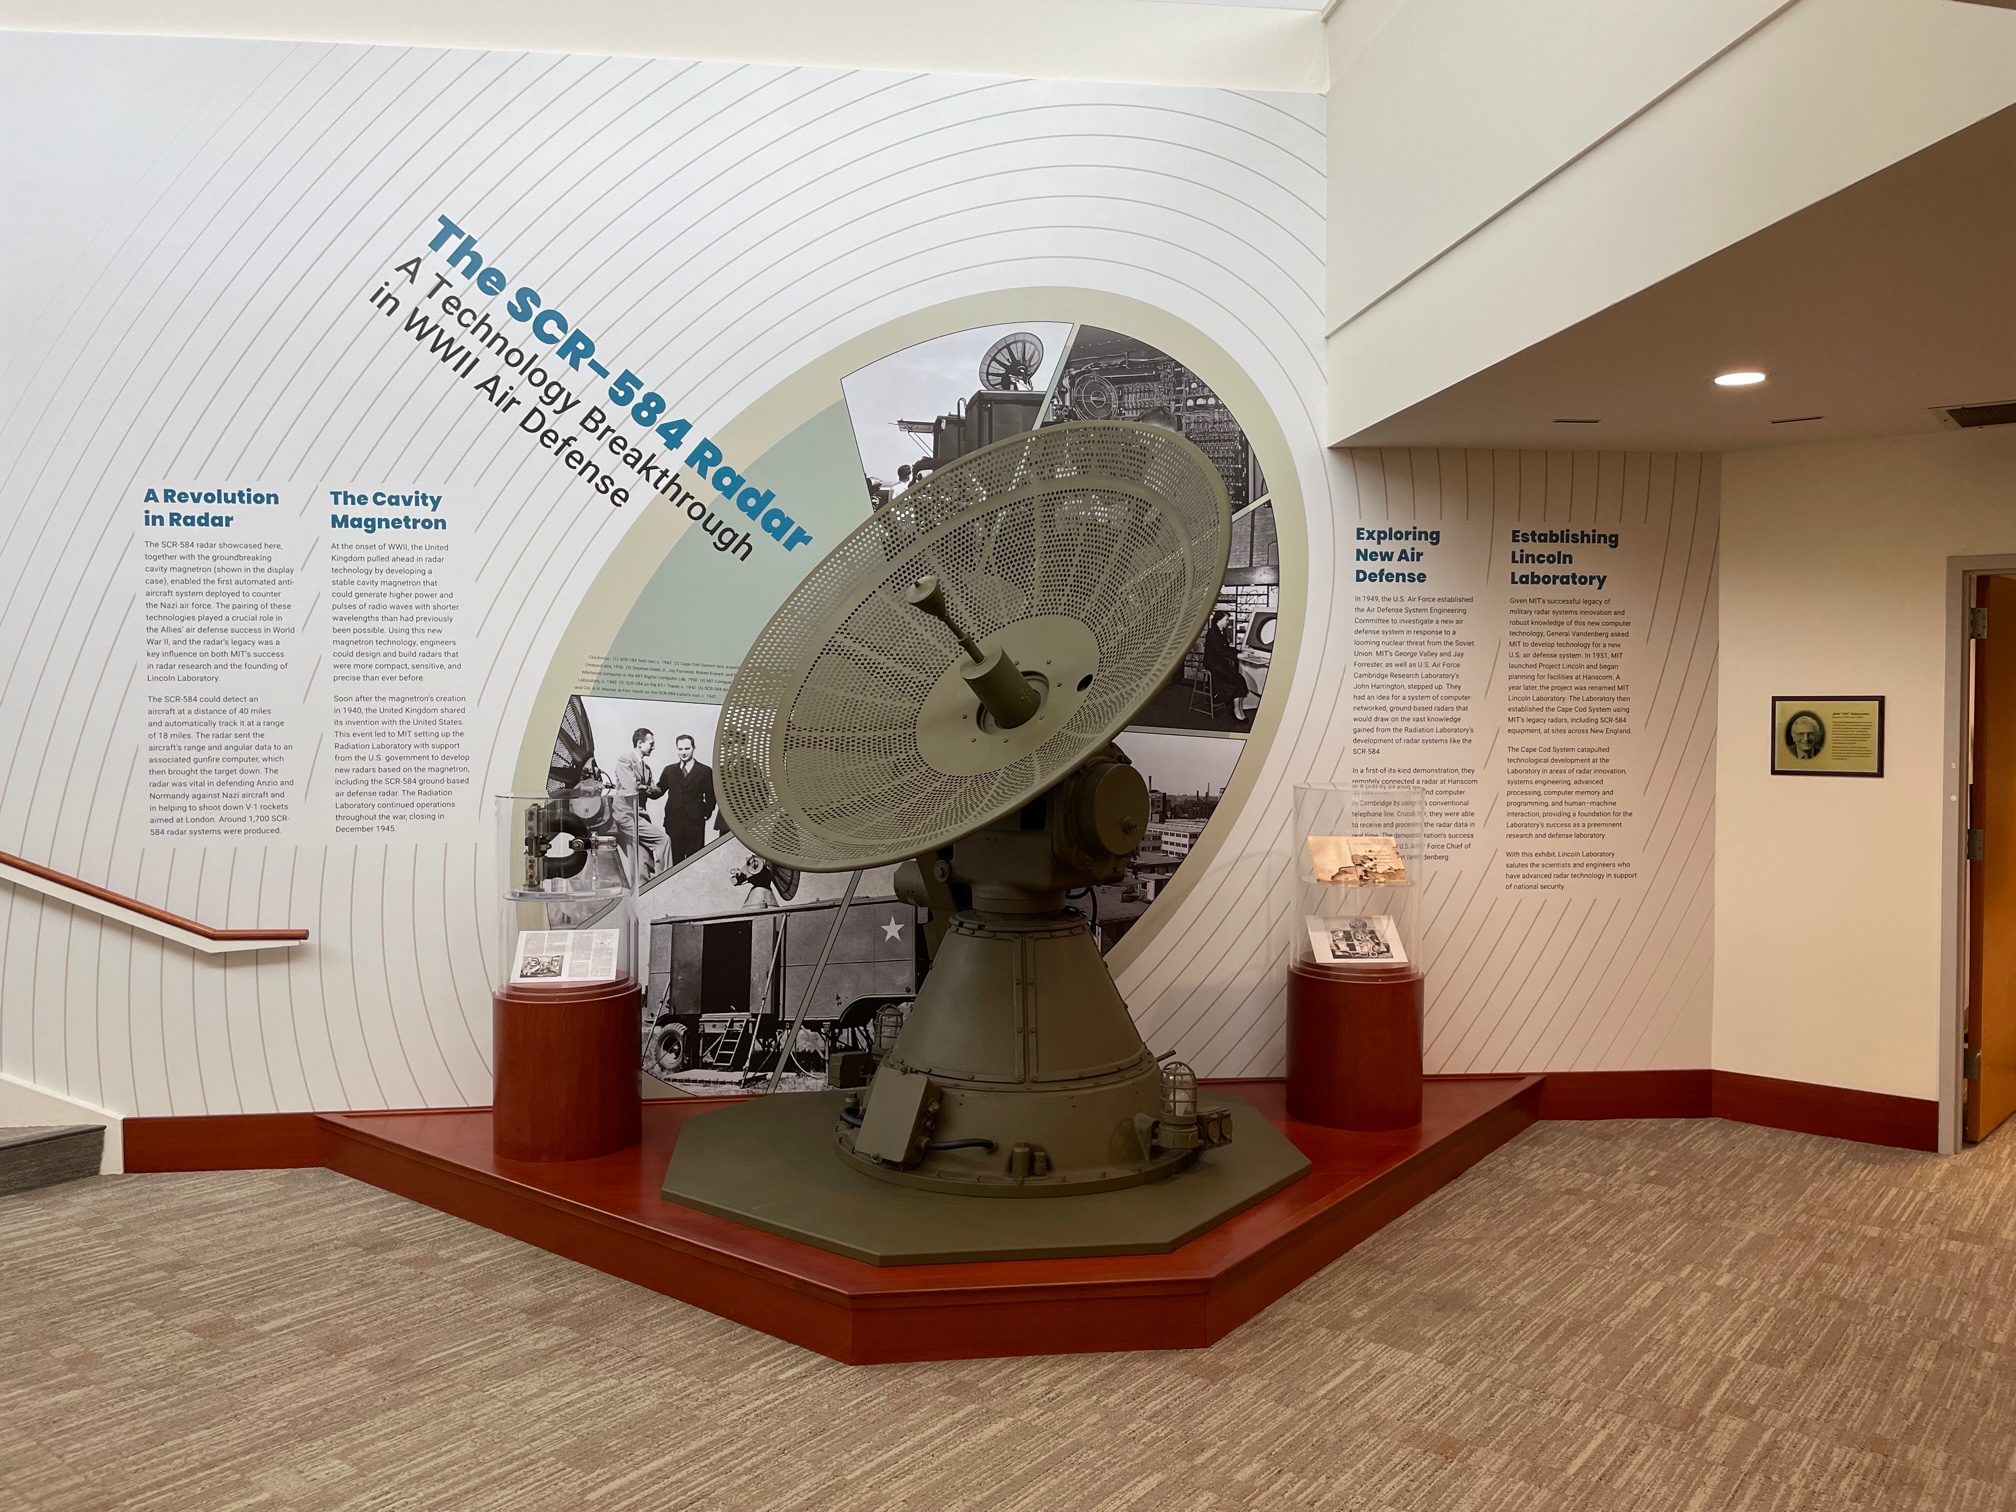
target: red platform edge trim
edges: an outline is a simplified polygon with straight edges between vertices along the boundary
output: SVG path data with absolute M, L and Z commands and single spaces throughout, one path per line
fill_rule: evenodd
M 1367 1180 L 1322 1180 L 1336 1153 L 1316 1153 L 1318 1188 L 1292 1187 L 1185 1249 L 1163 1255 L 879 1269 L 686 1209 L 671 1224 L 638 1219 L 618 1172 L 617 1209 L 596 1205 L 596 1173 L 587 1166 L 563 1185 L 510 1162 L 472 1164 L 451 1154 L 455 1137 L 433 1143 L 380 1136 L 370 1115 L 324 1119 L 329 1165 L 344 1174 L 850 1364 L 1209 1346 L 1531 1125 L 1539 1079 L 1498 1076 L 1493 1095 L 1422 1147 L 1400 1150 Z M 1340 1136 L 1403 1144 L 1402 1136 Z M 1320 1145 L 1332 1131 L 1311 1130 Z
M 1938 1149 L 1938 1102 L 1720 1070 L 1686 1070 L 1545 1072 L 1536 1116 L 1542 1121 L 1711 1117 L 1859 1142 L 1926 1151 Z M 126 1170 L 137 1173 L 325 1166 L 324 1136 L 315 1112 L 127 1118 L 123 1126 Z M 1237 1078 L 1206 1081 L 1234 1092 L 1241 1084 L 1266 1084 L 1279 1078 Z M 470 1112 L 470 1108 L 389 1111 Z

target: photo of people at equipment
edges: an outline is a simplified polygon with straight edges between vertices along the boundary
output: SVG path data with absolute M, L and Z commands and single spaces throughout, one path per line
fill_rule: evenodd
M 632 794 L 638 799 L 634 814 L 628 805 L 610 805 L 608 822 L 626 844 L 634 840 L 640 874 L 634 881 L 640 886 L 698 853 L 726 827 L 719 817 L 711 761 L 718 709 L 715 705 L 574 695 L 568 701 L 547 775 L 549 792 Z

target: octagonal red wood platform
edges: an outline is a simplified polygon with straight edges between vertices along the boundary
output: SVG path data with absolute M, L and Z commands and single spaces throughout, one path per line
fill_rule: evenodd
M 326 1164 L 337 1171 L 850 1364 L 1053 1353 L 1203 1347 L 1223 1336 L 1518 1133 L 1536 1118 L 1542 1077 L 1438 1078 L 1427 1083 L 1422 1126 L 1377 1134 L 1334 1130 L 1288 1120 L 1279 1082 L 1222 1083 L 1266 1112 L 1315 1165 L 1309 1176 L 1172 1253 L 1134 1256 L 878 1267 L 667 1203 L 658 1190 L 681 1124 L 721 1101 L 692 1099 L 646 1103 L 642 1145 L 592 1160 L 540 1166 L 495 1158 L 488 1110 L 320 1115 Z

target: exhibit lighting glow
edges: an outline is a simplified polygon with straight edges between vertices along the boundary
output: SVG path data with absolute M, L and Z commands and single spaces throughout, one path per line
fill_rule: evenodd
M 1741 370 L 1721 374 L 1715 377 L 1713 381 L 1718 387 L 1746 387 L 1763 383 L 1767 376 L 1764 372 L 1753 370 Z

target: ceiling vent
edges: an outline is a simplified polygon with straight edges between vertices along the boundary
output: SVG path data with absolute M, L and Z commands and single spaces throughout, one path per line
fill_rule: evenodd
M 1971 428 L 2011 424 L 2016 424 L 2016 401 L 1935 408 L 1935 412 L 1946 426 L 1956 428 Z

